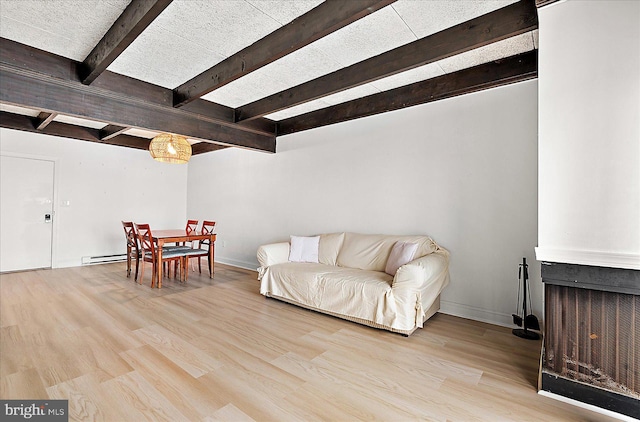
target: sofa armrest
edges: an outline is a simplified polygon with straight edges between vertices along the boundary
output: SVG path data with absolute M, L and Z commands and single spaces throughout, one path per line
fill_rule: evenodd
M 449 275 L 448 271 L 449 261 L 449 255 L 447 251 L 443 250 L 438 251 L 416 259 L 400 267 L 395 275 L 392 286 L 395 298 L 398 303 L 406 306 L 398 306 L 399 309 L 412 309 L 414 304 L 418 311 L 416 323 L 422 327 L 422 318 L 426 310 L 433 304 L 449 281 Z
M 258 269 L 258 279 L 261 279 L 265 269 L 270 266 L 275 264 L 287 262 L 289 258 L 290 244 L 287 242 L 281 242 L 259 246 L 257 253 L 257 258 L 260 265 Z

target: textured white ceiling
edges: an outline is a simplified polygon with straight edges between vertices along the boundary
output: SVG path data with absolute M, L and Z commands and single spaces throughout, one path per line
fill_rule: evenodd
M 445 59 L 366 84 L 274 113 L 264 116 L 274 120 L 280 120 L 340 103 L 417 82 L 429 79 L 466 68 L 520 53 L 530 51 L 534 48 L 534 39 L 537 39 L 537 30 L 507 39 Z
M 516 2 L 518 0 L 412 0 L 399 0 L 391 5 L 402 18 L 405 23 L 409 26 L 416 37 L 421 38 L 432 34 L 500 8 Z
M 400 0 L 327 36 L 300 50 L 270 64 L 203 97 L 205 99 L 235 108 L 369 58 L 457 24 L 513 3 L 518 0 L 476 1 L 452 0 L 436 1 Z M 358 87 L 265 116 L 278 120 L 385 90 L 437 76 L 448 72 L 438 65 L 429 65 Z M 486 62 L 494 59 L 483 60 L 482 52 L 463 57 L 462 63 L 466 60 L 473 64 L 462 68 Z M 513 44 L 518 51 L 508 52 L 509 43 L 505 43 L 506 50 L 502 57 L 526 51 Z
M 7 38 L 81 62 L 92 50 L 130 2 L 130 0 L 0 0 L 0 36 Z
M 322 0 L 174 0 L 158 17 L 109 67 L 110 71 L 169 88 L 174 88 L 320 4 Z M 342 68 L 510 4 L 518 0 L 400 0 L 260 69 L 207 94 L 202 98 L 235 108 Z M 84 60 L 128 4 L 130 0 L 0 0 L 0 36 L 79 61 Z M 313 101 L 266 116 L 277 120 L 430 78 L 500 58 L 537 48 L 537 31 L 535 31 Z M 97 122 L 93 127 L 103 127 L 103 123 Z
M 296 2 L 296 7 L 289 10 L 280 2 L 273 2 L 276 7 L 270 8 L 268 2 L 228 1 L 190 0 L 174 0 L 125 51 L 109 66 L 108 70 L 169 88 L 174 88 L 205 70 L 267 35 L 285 24 L 293 18 L 292 14 L 302 14 L 314 7 L 319 2 L 313 1 Z

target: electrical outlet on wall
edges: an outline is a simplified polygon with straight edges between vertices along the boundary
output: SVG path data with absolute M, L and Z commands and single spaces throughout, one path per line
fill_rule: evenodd
M 226 246 L 226 242 L 224 239 L 222 242 L 222 248 L 225 248 Z

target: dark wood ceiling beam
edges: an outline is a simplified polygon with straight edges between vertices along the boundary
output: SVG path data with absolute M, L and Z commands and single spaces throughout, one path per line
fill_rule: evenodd
M 85 59 L 79 68 L 81 81 L 85 84 L 91 84 L 148 26 L 173 0 L 132 0 L 100 41 Z
M 327 0 L 318 6 L 256 42 L 174 89 L 174 106 L 179 107 L 256 70 L 333 32 L 392 3 L 397 0 Z
M 101 139 L 100 134 L 102 130 L 95 129 L 57 122 L 53 122 L 45 128 L 39 130 L 32 125 L 32 119 L 27 116 L 1 111 L 0 112 L 0 127 L 17 130 L 54 136 L 91 142 L 144 150 L 149 150 L 150 139 L 128 135 L 118 135 L 105 139 Z M 201 142 L 192 145 L 192 155 L 196 155 L 228 148 L 227 146 L 205 142 Z
M 214 117 L 221 121 L 231 123 L 235 122 L 235 111 L 233 108 L 201 99 L 197 99 L 183 106 L 179 109 L 186 111 L 205 117 Z M 272 135 L 275 134 L 276 126 L 275 121 L 264 118 L 249 121 L 236 123 L 245 130 L 257 133 Z
M 423 38 L 390 51 L 256 101 L 236 109 L 236 121 L 244 121 L 262 116 L 357 86 L 461 53 L 495 42 L 533 30 L 538 27 L 537 11 L 533 0 L 522 0 L 513 4 Z
M 99 136 L 100 140 L 105 141 L 120 135 L 126 131 L 131 128 L 127 126 L 119 126 L 110 124 L 106 126 L 99 130 Z
M 165 103 L 162 89 L 154 85 L 147 96 L 142 88 L 151 85 L 146 83 L 111 73 L 101 82 L 107 71 L 93 85 L 82 85 L 74 69 L 80 63 L 5 39 L 0 39 L 0 81 L 2 85 L 0 96 L 7 103 L 63 114 L 108 122 L 118 126 L 137 127 L 151 130 L 173 132 L 197 139 L 263 151 L 275 152 L 275 132 L 266 134 L 257 129 L 233 123 L 233 109 L 207 102 L 207 107 L 201 107 L 208 112 L 214 109 L 221 113 L 213 117 L 174 108 L 170 100 Z M 134 96 L 129 93 L 135 93 L 141 96 Z
M 0 38 L 0 63 L 21 69 L 34 71 L 51 77 L 69 81 L 81 82 L 77 70 L 81 63 L 4 38 Z M 102 89 L 150 103 L 162 106 L 173 107 L 173 91 L 169 89 L 105 70 L 90 86 L 93 88 Z M 181 109 L 191 112 L 205 119 L 210 119 L 216 122 L 231 125 L 240 130 L 273 136 L 275 132 L 275 122 L 265 118 L 235 124 L 235 109 L 205 100 L 197 99 Z
M 6 128 L 23 131 L 86 141 L 139 149 L 144 149 L 148 150 L 149 143 L 148 139 L 126 135 L 122 135 L 106 140 L 99 139 L 99 130 L 85 127 L 57 122 L 52 122 L 41 130 L 36 129 L 32 124 L 31 118 L 27 116 L 2 111 L 0 114 L 0 126 Z
M 444 99 L 495 87 L 536 78 L 537 74 L 537 50 L 529 52 L 462 70 L 402 87 L 383 92 L 282 120 L 278 124 L 278 134 L 283 135 L 341 122 Z
M 56 113 L 40 112 L 38 116 L 33 119 L 33 123 L 34 127 L 38 130 L 42 130 L 53 121 L 58 114 Z
M 66 81 L 31 72 L 13 68 L 0 64 L 0 78 L 2 85 L 0 92 L 0 101 L 77 117 L 109 122 L 114 125 L 144 128 L 157 131 L 175 133 L 197 139 L 207 140 L 228 145 L 269 152 L 275 152 L 275 136 L 262 135 L 251 132 L 242 131 L 230 125 L 224 125 L 179 109 L 155 105 L 75 82 Z
M 192 147 L 192 155 L 197 155 L 209 152 L 217 151 L 223 149 L 227 148 L 226 146 L 205 142 L 198 142 L 200 143 L 193 144 Z

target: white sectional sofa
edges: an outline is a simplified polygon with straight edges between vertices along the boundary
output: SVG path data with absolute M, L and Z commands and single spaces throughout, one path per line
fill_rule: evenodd
M 258 277 L 261 282 L 261 294 L 317 311 L 378 328 L 409 335 L 422 326 L 424 322 L 439 310 L 440 294 L 449 281 L 449 253 L 427 236 L 374 235 L 351 233 L 320 234 L 316 262 L 290 262 L 291 242 L 286 242 L 263 245 L 258 249 L 257 256 L 259 262 Z M 387 262 L 396 243 L 401 247 L 407 244 L 416 250 L 412 260 L 388 274 Z

